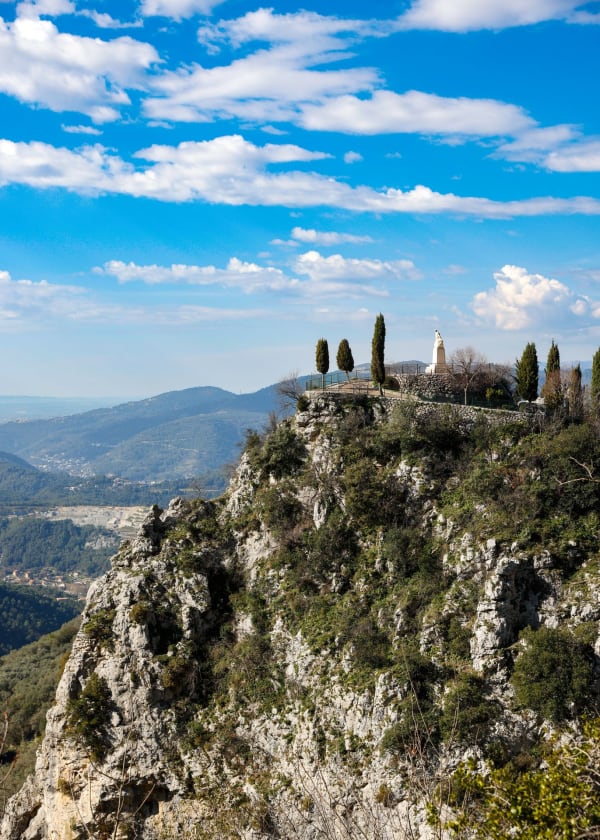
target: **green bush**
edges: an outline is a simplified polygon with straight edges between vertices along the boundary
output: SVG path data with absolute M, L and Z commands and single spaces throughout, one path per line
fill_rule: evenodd
M 558 722 L 584 711 L 593 703 L 593 659 L 590 647 L 580 642 L 567 630 L 542 626 L 536 631 L 529 629 L 524 632 L 525 648 L 517 658 L 511 680 L 515 691 L 515 697 L 518 705 L 532 709 L 543 718 Z
M 451 790 L 456 792 L 449 803 L 455 807 L 454 816 L 443 825 L 455 837 L 465 840 L 505 840 L 512 837 L 521 840 L 571 840 L 600 837 L 600 782 L 598 774 L 600 759 L 600 727 L 598 719 L 584 724 L 582 737 L 552 748 L 545 757 L 545 765 L 516 774 L 508 768 L 493 769 L 482 774 L 466 764 L 460 765 L 450 782 Z
M 468 739 L 472 742 L 480 742 L 485 740 L 489 723 L 495 712 L 495 705 L 486 698 L 486 682 L 478 673 L 471 671 L 465 671 L 454 680 L 443 699 L 443 706 L 440 718 L 440 730 L 442 737 L 445 742 Z
M 257 433 L 251 432 L 247 434 L 245 451 L 252 466 L 259 471 L 261 480 L 272 476 L 277 479 L 296 474 L 303 464 L 306 457 L 306 449 L 302 440 L 294 431 L 289 422 L 284 421 L 275 428 L 263 441 Z
M 83 632 L 101 649 L 105 649 L 112 650 L 114 646 L 113 623 L 116 613 L 115 608 L 103 608 L 92 614 L 83 626 Z
M 66 732 L 84 745 L 88 749 L 93 760 L 102 761 L 106 754 L 109 744 L 107 729 L 111 716 L 112 696 L 106 680 L 93 671 L 82 691 L 74 698 L 70 698 L 67 705 L 67 719 Z

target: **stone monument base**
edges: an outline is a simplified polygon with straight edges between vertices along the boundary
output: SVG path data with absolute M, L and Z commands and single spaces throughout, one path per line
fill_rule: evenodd
M 425 370 L 425 373 L 430 374 L 450 374 L 452 371 L 450 367 L 447 363 L 443 362 L 437 362 L 430 365 L 428 365 Z

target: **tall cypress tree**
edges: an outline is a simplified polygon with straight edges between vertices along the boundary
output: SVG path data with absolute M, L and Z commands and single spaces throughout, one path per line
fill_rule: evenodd
M 354 370 L 354 360 L 348 340 L 344 338 L 340 342 L 337 353 L 336 362 L 339 369 L 346 373 L 348 380 L 349 378 L 349 374 Z
M 583 415 L 583 400 L 582 375 L 579 363 L 577 366 L 571 369 L 568 394 L 569 414 L 573 420 L 578 421 L 582 419 Z
M 600 414 L 600 347 L 593 356 L 592 365 L 592 370 L 590 388 L 590 394 L 592 411 L 596 414 Z
M 538 391 L 539 368 L 536 348 L 534 343 L 528 343 L 525 348 L 521 357 L 516 363 L 516 374 L 515 372 L 517 394 L 529 402 L 537 399 Z
M 552 338 L 551 346 L 548 353 L 546 367 L 546 379 L 542 390 L 542 394 L 546 406 L 551 409 L 559 408 L 563 402 L 563 396 L 560 371 L 560 356 L 558 347 Z
M 385 373 L 384 354 L 386 329 L 383 315 L 380 313 L 377 317 L 375 322 L 372 343 L 371 374 L 373 382 L 379 385 L 380 394 L 384 394 L 382 386 L 385 379 Z
M 316 364 L 317 370 L 322 376 L 322 388 L 324 388 L 324 378 L 329 369 L 329 357 L 328 344 L 327 339 L 321 338 L 317 341 L 316 350 Z

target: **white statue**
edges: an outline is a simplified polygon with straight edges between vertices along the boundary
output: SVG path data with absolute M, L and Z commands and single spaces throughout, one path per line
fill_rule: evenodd
M 446 361 L 444 342 L 439 330 L 435 329 L 435 334 L 433 350 L 432 364 L 426 368 L 426 373 L 445 373 L 449 372 L 449 367 Z

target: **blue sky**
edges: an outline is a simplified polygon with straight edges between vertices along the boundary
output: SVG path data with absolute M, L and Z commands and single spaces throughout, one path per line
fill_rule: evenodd
M 590 359 L 600 344 L 600 4 L 563 0 L 387 0 L 256 4 L 240 0 L 25 0 L 19 3 L 0 1 L 0 339 L 3 355 L 1 394 L 144 396 L 204 383 L 244 392 L 269 384 L 292 371 L 312 372 L 316 340 L 328 338 L 332 359 L 341 338 L 349 339 L 356 361 L 368 361 L 374 318 L 386 315 L 386 359 L 430 358 L 435 327 L 442 332 L 448 353 L 470 344 L 494 362 L 513 361 L 532 340 L 543 360 L 553 337 L 565 362 Z

